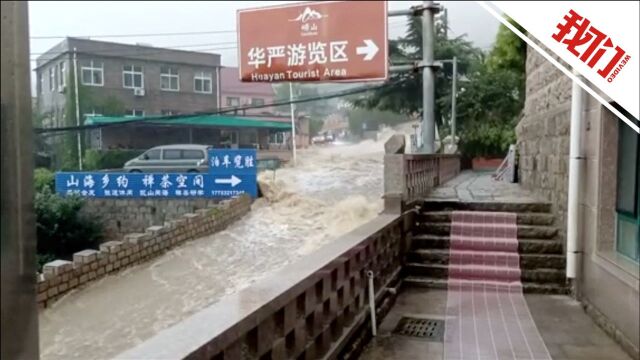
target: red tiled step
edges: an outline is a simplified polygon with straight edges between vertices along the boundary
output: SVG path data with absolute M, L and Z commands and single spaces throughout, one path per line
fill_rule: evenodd
M 563 247 L 561 242 L 548 239 L 518 239 L 518 250 L 520 254 L 563 254 Z M 448 235 L 444 236 L 436 235 L 426 235 L 422 234 L 413 236 L 411 240 L 411 248 L 415 250 L 420 249 L 448 249 L 450 244 L 450 238 Z
M 564 269 L 535 268 L 537 269 L 521 269 L 521 280 L 524 282 L 528 281 L 535 282 L 547 283 L 547 282 L 564 284 L 565 280 L 565 273 Z M 436 278 L 448 278 L 448 265 L 436 264 L 427 264 L 411 262 L 406 264 L 405 269 L 405 273 L 411 276 L 420 276 Z
M 518 225 L 516 231 L 518 239 L 554 239 L 556 236 L 558 231 L 555 227 L 547 226 Z M 418 227 L 419 232 L 423 234 L 440 235 L 450 235 L 451 231 L 451 223 L 420 223 Z M 491 227 L 495 225 L 487 225 L 486 228 Z
M 520 280 L 521 274 L 519 267 L 515 267 L 493 266 L 472 264 L 468 265 L 453 264 L 449 264 L 448 269 L 448 273 L 449 279 L 483 280 L 498 281 L 516 281 Z
M 482 265 L 500 267 L 515 268 L 519 268 L 519 257 L 518 253 L 514 252 L 488 251 L 481 251 L 465 250 L 451 249 L 449 256 L 449 265 Z
M 420 276 L 408 276 L 403 279 L 403 286 L 438 289 L 448 289 L 448 279 Z M 549 283 L 527 282 L 522 282 L 522 284 L 524 293 L 558 294 L 568 294 L 568 288 L 562 284 L 556 283 Z
M 520 250 L 519 261 L 521 269 L 537 269 L 542 268 L 565 269 L 565 256 L 561 254 L 562 250 L 560 245 L 559 254 L 535 253 L 522 253 L 522 247 Z M 449 264 L 450 251 L 445 248 L 437 248 L 434 246 L 431 248 L 423 248 L 417 249 L 415 248 L 408 253 L 407 258 L 409 262 L 417 262 L 435 264 L 441 264 L 445 265 Z M 544 243 L 549 241 L 541 241 Z M 502 252 L 494 252 L 498 253 L 502 254 Z
M 552 225 L 555 218 L 553 214 L 538 212 L 533 213 L 517 213 L 517 225 Z M 418 223 L 439 223 L 443 222 L 447 223 L 451 223 L 451 211 L 430 211 L 417 214 L 416 218 Z

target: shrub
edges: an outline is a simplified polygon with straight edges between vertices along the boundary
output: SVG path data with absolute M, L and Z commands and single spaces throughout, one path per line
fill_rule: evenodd
M 510 144 L 514 144 L 516 140 L 514 128 L 512 124 L 504 124 L 484 122 L 478 122 L 466 125 L 463 131 L 460 144 L 461 148 L 461 153 L 472 158 L 475 157 L 496 157 L 501 158 L 506 156 Z
M 34 171 L 34 184 L 36 192 L 41 192 L 44 188 L 48 188 L 49 190 L 53 191 L 55 187 L 55 174 L 51 171 L 45 168 L 36 168 Z
M 87 216 L 83 216 L 80 212 L 84 204 L 84 200 L 77 197 L 61 197 L 54 193 L 51 188 L 44 186 L 41 191 L 37 192 L 34 200 L 36 219 L 37 241 L 37 253 L 43 256 L 49 254 L 59 258 L 68 258 L 75 252 L 90 248 L 96 248 L 102 239 L 102 228 L 99 222 Z
M 144 151 L 138 150 L 98 150 L 90 149 L 85 152 L 84 165 L 85 170 L 118 169 L 123 167 L 126 162 L 140 155 Z
M 41 254 L 37 253 L 36 255 L 37 265 L 37 270 L 38 272 L 42 272 L 43 265 L 49 262 L 56 260 L 56 256 L 52 254 Z

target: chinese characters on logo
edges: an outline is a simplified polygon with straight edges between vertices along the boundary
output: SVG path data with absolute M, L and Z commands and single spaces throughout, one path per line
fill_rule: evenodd
M 608 82 L 612 82 L 629 60 L 630 56 L 619 46 L 614 44 L 611 38 L 603 32 L 591 24 L 591 21 L 581 16 L 573 10 L 570 10 L 568 14 L 564 16 L 564 22 L 557 25 L 558 32 L 552 35 L 553 39 L 560 43 L 567 45 L 567 49 L 574 55 L 591 68 L 600 63 L 597 72 L 601 77 L 607 79 Z

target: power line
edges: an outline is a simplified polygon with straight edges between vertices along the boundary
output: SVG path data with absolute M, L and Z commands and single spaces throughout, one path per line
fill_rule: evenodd
M 174 45 L 160 47 L 156 47 L 145 45 L 123 44 L 119 44 L 117 45 L 132 46 L 136 46 L 143 47 L 146 49 L 136 49 L 135 51 L 146 50 L 152 50 L 156 51 L 159 49 L 175 49 L 195 47 L 210 46 L 225 45 L 236 44 L 236 41 L 230 41 L 228 42 L 222 42 L 210 43 L 196 44 Z M 121 49 L 117 50 L 111 49 L 112 50 L 97 51 L 96 54 L 111 53 L 115 53 L 123 51 Z M 40 52 L 38 53 L 30 53 L 31 56 L 38 55 L 43 55 L 48 53 L 46 52 Z M 132 48 L 131 51 L 134 51 Z
M 155 48 L 150 50 L 149 52 L 142 52 L 138 51 L 125 53 L 110 53 L 112 54 L 103 53 L 87 52 L 77 51 L 77 54 L 81 54 L 98 56 L 113 57 L 118 57 L 138 55 L 145 56 L 161 54 L 166 53 L 167 48 Z M 236 45 L 229 47 L 217 47 L 198 49 L 193 49 L 198 52 L 203 53 L 207 51 L 217 51 L 222 50 L 237 49 Z M 29 59 L 32 61 L 38 60 L 47 62 L 56 58 L 64 53 L 63 52 L 50 57 L 40 58 L 35 58 Z M 138 59 L 144 61 L 151 61 L 154 59 Z
M 219 31 L 209 31 L 187 32 L 163 33 L 153 33 L 131 34 L 124 34 L 102 35 L 93 35 L 63 36 L 60 35 L 56 36 L 31 36 L 30 39 L 40 40 L 45 39 L 63 39 L 68 37 L 89 38 L 115 38 L 138 37 L 146 37 L 169 36 L 196 35 L 205 34 L 217 34 L 232 33 L 236 33 L 236 30 L 221 30 Z
M 262 105 L 250 105 L 222 108 L 216 111 L 198 113 L 163 116 L 158 116 L 151 119 L 138 119 L 134 118 L 130 120 L 122 121 L 117 123 L 74 126 L 50 128 L 35 128 L 34 131 L 36 134 L 51 135 L 58 133 L 70 131 L 77 131 L 88 130 L 113 126 L 121 126 L 125 124 L 147 122 L 152 123 L 156 121 L 177 120 L 198 116 L 215 115 L 246 110 L 280 106 L 301 103 L 323 100 L 357 94 L 392 86 L 400 81 L 396 81 L 372 86 L 364 86 L 342 91 L 327 94 L 320 96 L 301 98 L 290 101 L 291 100 L 267 103 Z

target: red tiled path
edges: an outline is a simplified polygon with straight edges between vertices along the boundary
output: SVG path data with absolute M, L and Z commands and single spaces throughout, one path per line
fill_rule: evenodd
M 551 357 L 533 320 L 523 294 L 520 273 L 517 235 L 516 214 L 509 213 L 456 211 L 452 215 L 448 290 L 445 323 L 444 359 L 526 359 L 545 360 Z

